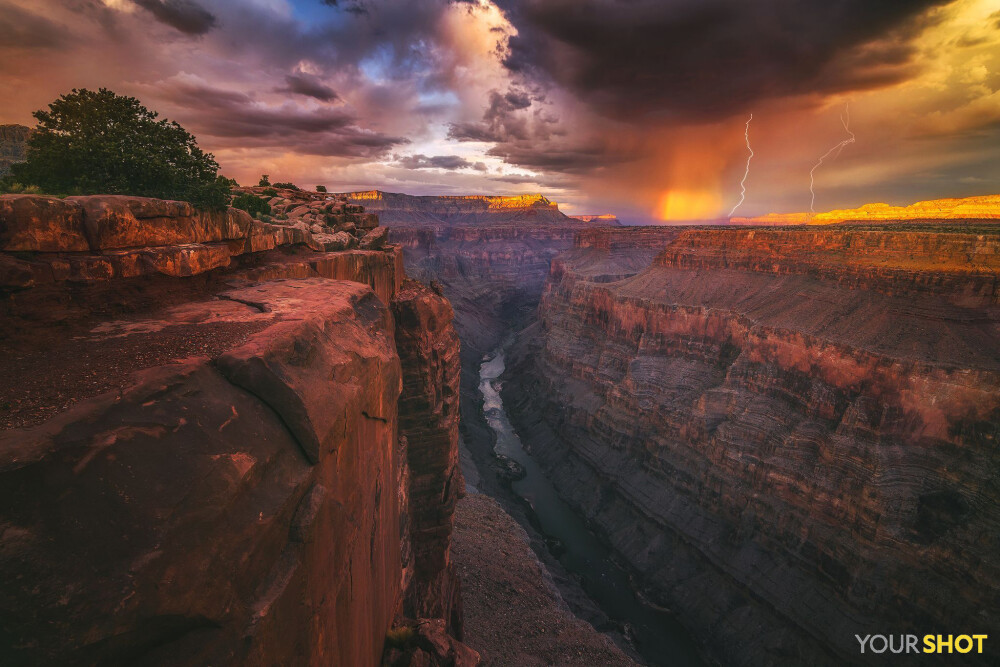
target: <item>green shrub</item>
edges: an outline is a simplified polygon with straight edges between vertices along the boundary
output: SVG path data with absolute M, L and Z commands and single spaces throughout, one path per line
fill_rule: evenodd
M 39 187 L 35 185 L 25 185 L 19 182 L 0 182 L 0 194 L 43 194 L 43 190 Z
M 274 188 L 284 189 L 288 189 L 297 191 L 301 189 L 293 183 L 287 182 L 282 183 L 274 183 Z
M 262 195 L 268 197 L 275 197 L 278 195 L 277 191 L 273 188 L 267 188 L 262 191 Z
M 118 95 L 102 87 L 96 92 L 85 89 L 76 89 L 51 103 L 48 111 L 41 110 L 33 113 L 39 124 L 29 140 L 26 162 L 12 165 L 13 180 L 36 185 L 46 192 L 93 194 L 120 194 L 190 201 L 199 207 L 221 209 L 228 204 L 230 181 L 218 175 L 218 165 L 213 156 L 199 148 L 194 137 L 177 123 L 158 118 L 158 114 L 144 107 L 136 98 Z
M 322 185 L 318 185 L 314 187 L 316 191 L 321 193 L 325 193 L 328 191 L 327 190 L 326 186 Z
M 272 209 L 266 200 L 253 194 L 248 193 L 244 193 L 236 196 L 232 203 L 233 207 L 246 211 L 253 216 L 259 218 L 264 215 L 269 215 Z

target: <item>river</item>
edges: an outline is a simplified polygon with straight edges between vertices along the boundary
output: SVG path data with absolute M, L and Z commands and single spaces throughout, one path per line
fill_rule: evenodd
M 610 551 L 587 526 L 586 522 L 562 500 L 539 466 L 524 448 L 507 415 L 499 391 L 499 379 L 505 368 L 505 347 L 501 346 L 481 364 L 479 388 L 484 400 L 483 410 L 487 421 L 496 435 L 495 452 L 517 462 L 525 471 L 524 477 L 512 483 L 513 491 L 532 507 L 544 537 L 557 539 L 562 545 L 558 559 L 567 570 L 580 578 L 584 589 L 608 617 L 625 629 L 637 652 L 651 665 L 670 665 L 679 667 L 704 664 L 692 639 L 673 614 L 642 603 L 632 589 L 628 573 L 612 559 Z

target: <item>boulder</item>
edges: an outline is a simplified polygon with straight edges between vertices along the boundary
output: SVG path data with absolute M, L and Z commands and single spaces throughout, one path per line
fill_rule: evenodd
M 357 246 L 357 239 L 350 235 L 344 232 L 338 232 L 333 234 L 319 234 L 312 236 L 316 241 L 322 244 L 325 251 L 330 252 L 350 249 Z
M 53 197 L 26 195 L 0 195 L 0 250 L 13 251 L 76 252 L 89 251 L 89 245 L 84 234 L 82 211 L 80 205 Z
M 360 244 L 361 249 L 370 250 L 380 250 L 384 248 L 387 242 L 387 228 L 381 227 L 377 227 L 369 232 L 361 239 Z

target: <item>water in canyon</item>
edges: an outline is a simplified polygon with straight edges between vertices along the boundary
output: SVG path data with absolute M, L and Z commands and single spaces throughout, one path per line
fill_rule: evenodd
M 560 548 L 559 560 L 567 570 L 580 578 L 584 589 L 610 618 L 624 628 L 636 649 L 649 664 L 681 666 L 704 664 L 690 635 L 670 612 L 644 604 L 632 589 L 628 573 L 612 559 L 610 551 L 587 526 L 586 522 L 562 500 L 539 466 L 524 448 L 507 415 L 499 391 L 499 378 L 505 368 L 505 345 L 501 345 L 480 366 L 480 386 L 486 419 L 496 435 L 495 452 L 517 462 L 523 468 L 524 476 L 512 482 L 513 491 L 531 506 L 544 537 L 558 541 Z

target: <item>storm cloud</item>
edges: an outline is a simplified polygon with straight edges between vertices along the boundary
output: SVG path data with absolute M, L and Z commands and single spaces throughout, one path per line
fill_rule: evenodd
M 858 141 L 823 169 L 817 182 L 819 206 L 854 207 L 872 198 L 906 204 L 915 196 L 974 195 L 1000 177 L 996 130 L 1000 113 L 1000 18 L 994 0 L 752 0 L 253 0 L 0 0 L 0 122 L 33 123 L 31 113 L 74 88 L 110 87 L 183 124 L 219 161 L 226 175 L 252 181 L 262 173 L 349 189 L 378 187 L 423 194 L 439 192 L 527 192 L 540 187 L 555 200 L 592 211 L 635 212 L 633 219 L 663 218 L 663 201 L 699 201 L 722 212 L 730 210 L 745 163 L 744 125 L 753 111 L 754 166 L 744 211 L 798 210 L 809 205 L 809 169 L 843 135 L 839 118 L 848 100 Z
M 245 93 L 215 88 L 192 82 L 180 80 L 166 83 L 159 87 L 159 94 L 184 110 L 191 119 L 190 124 L 199 134 L 231 140 L 237 145 L 258 147 L 271 146 L 311 155 L 374 158 L 384 155 L 390 148 L 409 142 L 406 138 L 388 135 L 358 127 L 359 118 L 342 108 L 307 109 L 290 103 L 274 106 L 259 103 Z
M 277 92 L 286 92 L 309 97 L 325 102 L 335 101 L 338 97 L 336 92 L 316 77 L 306 74 L 293 74 L 285 77 L 286 85 L 277 89 Z
M 218 22 L 216 16 L 191 0 L 134 0 L 135 4 L 147 10 L 158 20 L 188 35 L 203 35 L 217 26 Z
M 457 155 L 448 155 L 428 156 L 420 154 L 401 156 L 395 156 L 395 164 L 408 169 L 440 169 L 445 170 L 472 169 L 484 172 L 487 168 L 483 162 L 473 162 Z
M 688 119 L 728 116 L 759 100 L 785 96 L 864 89 L 887 85 L 907 77 L 913 50 L 910 40 L 925 20 L 927 11 L 950 0 L 832 0 L 818 3 L 813 0 L 630 0 L 510 0 L 504 4 L 519 33 L 511 41 L 506 63 L 513 72 L 568 88 L 599 112 L 615 118 L 640 119 L 652 116 Z

